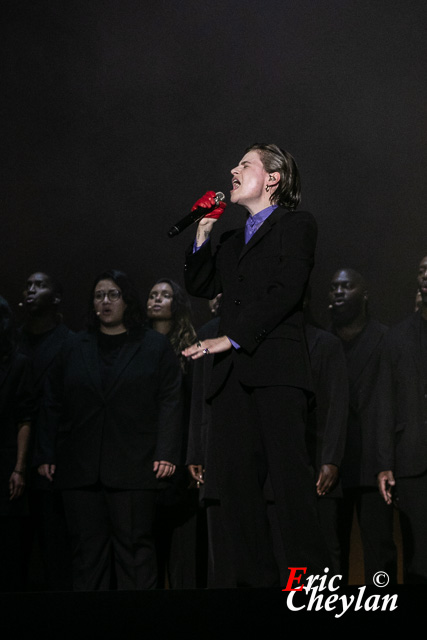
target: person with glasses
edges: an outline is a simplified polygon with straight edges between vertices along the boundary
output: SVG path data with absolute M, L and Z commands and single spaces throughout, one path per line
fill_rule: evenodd
M 48 447 L 38 453 L 38 470 L 41 475 L 56 482 L 62 491 L 73 551 L 73 590 L 105 590 L 114 587 L 128 590 L 156 587 L 157 573 L 153 534 L 154 510 L 159 479 L 172 476 L 180 456 L 181 438 L 181 373 L 179 363 L 167 339 L 160 334 L 145 327 L 143 314 L 136 291 L 125 273 L 110 269 L 95 279 L 90 298 L 88 329 L 68 340 L 49 373 L 41 425 Z

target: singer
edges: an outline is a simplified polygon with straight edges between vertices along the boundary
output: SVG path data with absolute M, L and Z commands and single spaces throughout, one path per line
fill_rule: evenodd
M 296 212 L 300 199 L 300 181 L 298 169 L 292 155 L 272 144 L 253 144 L 232 171 L 231 202 L 243 206 L 249 214 L 245 228 L 223 234 L 216 252 L 212 253 L 209 238 L 216 218 L 203 218 L 199 223 L 195 242 L 188 251 L 185 270 L 186 285 L 190 294 L 210 299 L 223 292 L 219 337 L 194 344 L 183 352 L 187 358 L 214 357 L 212 376 L 206 399 L 211 405 L 215 474 L 225 526 L 224 534 L 230 541 L 234 563 L 235 587 L 278 587 L 283 579 L 277 566 L 307 566 L 309 573 L 323 572 L 330 562 L 317 518 L 314 472 L 310 464 L 305 442 L 307 401 L 311 393 L 310 368 L 303 331 L 303 298 L 313 264 L 317 232 L 315 220 L 309 212 Z M 273 544 L 263 490 L 267 477 L 272 487 L 281 539 Z M 195 204 L 203 207 L 206 195 Z

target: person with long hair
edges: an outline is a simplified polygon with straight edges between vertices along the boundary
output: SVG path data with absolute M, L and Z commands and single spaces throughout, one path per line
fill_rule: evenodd
M 174 477 L 170 480 L 161 495 L 157 509 L 157 518 L 156 541 L 159 564 L 164 570 L 159 573 L 159 588 L 165 585 L 165 574 L 167 573 L 169 585 L 173 588 L 195 588 L 197 584 L 197 563 L 198 496 L 193 483 L 189 487 L 190 479 L 183 457 Z M 182 450 L 184 456 L 187 447 L 192 371 L 187 361 L 182 355 L 182 351 L 193 343 L 197 338 L 191 319 L 191 305 L 185 290 L 177 283 L 169 278 L 159 278 L 150 290 L 147 301 L 147 317 L 151 327 L 168 338 L 180 362 L 183 373 L 182 393 L 183 397 L 183 418 L 182 427 L 183 443 Z
M 54 476 L 62 491 L 73 551 L 73 585 L 75 590 L 104 590 L 116 585 L 118 589 L 143 589 L 156 587 L 157 573 L 153 534 L 155 503 L 159 480 L 171 476 L 180 457 L 181 437 L 181 374 L 179 364 L 167 339 L 144 326 L 144 317 L 135 287 L 125 273 L 114 269 L 103 272 L 95 280 L 90 293 L 88 330 L 67 340 L 48 376 L 46 398 L 42 420 L 45 443 L 50 442 L 39 454 L 38 472 L 51 480 Z M 111 575 L 112 557 L 115 572 Z
M 168 278 L 160 278 L 153 286 L 150 291 L 147 302 L 147 316 L 151 327 L 162 334 L 167 336 L 177 356 L 180 358 L 182 365 L 185 369 L 186 361 L 182 356 L 182 351 L 187 347 L 194 343 L 197 337 L 191 319 L 191 307 L 187 294 L 179 284 Z
M 26 356 L 18 352 L 14 320 L 10 306 L 4 298 L 0 296 L 0 568 L 0 591 L 14 591 L 23 589 L 25 577 L 24 555 L 25 525 L 27 520 L 28 510 L 24 496 L 27 478 L 27 456 L 30 434 L 32 414 L 34 410 L 32 381 L 29 361 Z

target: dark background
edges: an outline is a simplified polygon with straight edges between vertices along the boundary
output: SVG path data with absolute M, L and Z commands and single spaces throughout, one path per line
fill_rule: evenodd
M 229 193 L 231 168 L 239 161 L 245 148 L 254 141 L 276 142 L 296 157 L 303 180 L 303 208 L 314 212 L 320 226 L 317 259 L 312 281 L 314 308 L 321 322 L 328 322 L 326 296 L 330 277 L 338 267 L 350 266 L 364 273 L 370 285 L 372 311 L 383 321 L 393 324 L 413 310 L 418 262 L 427 253 L 426 228 L 427 41 L 426 34 L 427 3 L 423 0 L 89 0 L 2 0 L 0 7 L 0 43 L 3 65 L 1 88 L 2 99 L 0 291 L 16 309 L 26 277 L 37 269 L 55 273 L 65 285 L 64 316 L 72 328 L 82 327 L 92 278 L 105 268 L 116 267 L 129 272 L 138 283 L 143 299 L 157 277 L 171 277 L 182 283 L 183 251 L 194 235 L 192 228 L 173 240 L 165 235 L 172 223 L 187 213 L 196 198 L 210 188 Z M 215 232 L 243 224 L 246 215 L 240 207 L 230 206 Z M 206 303 L 195 300 L 196 325 L 207 319 Z

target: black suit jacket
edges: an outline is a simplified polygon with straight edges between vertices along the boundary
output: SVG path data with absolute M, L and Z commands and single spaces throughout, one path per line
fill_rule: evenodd
M 37 441 L 38 423 L 40 408 L 43 396 L 44 386 L 45 381 L 49 368 L 53 363 L 63 344 L 74 333 L 65 325 L 61 322 L 52 330 L 43 336 L 35 336 L 25 331 L 24 327 L 20 331 L 20 347 L 30 360 L 34 386 L 36 406 L 32 424 L 31 435 L 31 440 L 29 448 L 29 463 L 33 464 L 34 458 L 37 454 L 34 450 Z M 30 482 L 31 488 L 52 491 L 56 485 L 40 475 L 33 468 Z M 34 337 L 36 337 L 36 342 L 34 342 Z
M 20 347 L 22 352 L 26 354 L 31 361 L 32 374 L 36 392 L 40 400 L 43 390 L 43 386 L 46 375 L 50 366 L 60 350 L 63 344 L 74 333 L 65 325 L 60 323 L 41 340 L 36 346 L 32 346 L 32 334 L 30 334 L 23 329 L 20 332 Z
M 378 380 L 380 365 L 380 359 L 385 337 L 388 330 L 386 326 L 370 318 L 365 328 L 359 336 L 355 345 L 346 355 L 349 385 L 349 411 L 347 429 L 347 440 L 341 472 L 343 487 L 376 486 L 376 427 L 378 419 Z
M 251 386 L 289 385 L 311 390 L 310 368 L 303 330 L 302 303 L 307 282 L 313 265 L 317 231 L 315 220 L 310 213 L 289 211 L 277 208 L 266 220 L 245 246 L 244 239 L 244 229 L 224 234 L 216 253 L 211 255 L 210 241 L 193 254 L 192 245 L 187 253 L 185 272 L 186 287 L 190 294 L 210 299 L 222 292 L 220 335 L 226 335 L 240 345 L 240 350 L 233 349 L 231 355 L 238 377 L 242 383 Z M 219 389 L 227 374 L 231 361 L 227 354 L 219 354 L 215 359 L 211 388 L 211 395 Z
M 427 381 L 421 362 L 421 313 L 417 312 L 390 330 L 386 338 L 381 361 L 378 433 L 378 454 L 377 471 L 392 470 L 397 477 L 415 476 L 424 473 L 427 469 Z
M 309 412 L 308 429 L 310 440 L 313 463 L 317 471 L 325 464 L 332 464 L 341 467 L 344 450 L 347 426 L 348 404 L 349 397 L 346 362 L 340 340 L 330 333 L 312 325 L 307 324 L 305 328 L 312 372 L 316 402 L 316 406 Z
M 45 398 L 42 410 L 37 464 L 56 463 L 56 480 L 60 488 L 75 488 L 94 484 L 99 480 L 106 486 L 122 489 L 153 489 L 158 486 L 152 470 L 153 460 L 165 460 L 175 463 L 179 462 L 181 439 L 181 376 L 179 363 L 167 338 L 148 328 L 139 339 L 130 339 L 125 343 L 115 364 L 106 389 L 102 389 L 99 366 L 97 334 L 85 332 L 74 336 L 65 343 L 48 374 Z

